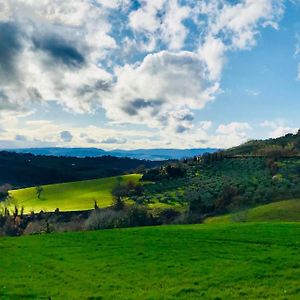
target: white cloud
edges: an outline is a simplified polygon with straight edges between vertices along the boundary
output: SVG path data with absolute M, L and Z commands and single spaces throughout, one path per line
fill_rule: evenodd
M 162 9 L 166 1 L 164 0 L 158 0 L 156 1 L 146 1 L 142 2 L 142 4 L 141 8 L 130 13 L 129 18 L 129 25 L 136 31 L 146 31 L 152 33 L 153 33 L 159 29 L 160 25 L 160 20 L 158 16 L 157 17 L 158 12 Z
M 218 84 L 207 80 L 205 64 L 196 54 L 190 52 L 184 51 L 177 53 L 163 51 L 158 53 L 148 55 L 140 65 L 127 65 L 117 71 L 117 81 L 113 89 L 112 98 L 107 97 L 104 101 L 104 107 L 107 112 L 108 118 L 120 122 L 144 122 L 151 127 L 175 127 L 179 125 L 186 127 L 193 119 L 191 109 L 200 109 L 204 107 L 206 103 L 214 99 L 214 95 L 218 89 Z
M 116 45 L 115 40 L 108 34 L 112 27 L 108 21 L 108 12 L 104 7 L 100 7 L 93 2 L 85 0 L 77 0 L 69 2 L 63 1 L 31 1 L 16 0 L 7 2 L 6 15 L 9 22 L 1 23 L 0 43 L 2 67 L 6 74 L 0 74 L 1 81 L 0 86 L 0 109 L 17 109 L 29 105 L 31 100 L 40 101 L 56 100 L 68 109 L 80 112 L 91 111 L 99 101 L 102 89 L 107 89 L 107 82 L 113 78 L 111 74 L 97 66 L 99 60 L 104 58 L 108 50 L 114 49 Z
M 212 126 L 212 122 L 210 121 L 202 121 L 200 122 L 200 126 L 203 130 L 207 130 L 211 128 Z
M 118 69 L 117 76 L 118 80 L 114 92 L 115 106 L 112 110 L 105 104 L 109 119 L 116 117 L 122 120 L 127 119 L 134 122 L 145 120 L 146 124 L 154 127 L 163 125 L 162 120 L 175 130 L 182 131 L 193 128 L 192 124 L 183 124 L 170 117 L 174 112 L 183 108 L 191 111 L 203 108 L 209 100 L 203 101 L 203 91 L 209 91 L 207 99 L 211 100 L 216 96 L 216 92 L 220 91 L 219 84 L 226 59 L 226 52 L 249 49 L 255 46 L 260 27 L 270 26 L 277 29 L 279 20 L 284 10 L 283 1 L 279 0 L 245 0 L 234 4 L 228 1 L 189 1 L 180 6 L 177 1 L 166 1 L 144 1 L 139 9 L 131 13 L 129 17 L 131 27 L 137 32 L 142 32 L 155 37 L 156 48 L 160 46 L 159 41 L 167 42 L 167 49 L 182 49 L 184 42 L 188 37 L 189 29 L 185 28 L 182 21 L 188 18 L 192 19 L 199 33 L 200 39 L 195 41 L 193 50 L 189 52 L 189 56 L 194 55 L 195 59 L 201 64 L 202 71 L 195 74 L 193 66 L 185 75 L 191 82 L 187 82 L 182 77 L 174 84 L 174 73 L 158 72 L 156 66 L 156 60 L 153 56 L 147 55 L 139 67 L 126 65 L 123 69 Z M 148 101 L 130 118 L 125 114 L 116 112 L 116 108 L 120 107 L 119 102 L 124 107 L 133 102 L 137 99 L 144 99 Z M 156 71 L 153 73 L 157 80 L 145 75 L 149 73 L 142 67 L 150 61 Z M 168 27 L 166 31 L 171 36 L 169 40 L 164 37 L 164 29 Z M 161 91 L 166 86 L 169 93 L 154 93 L 159 90 Z M 260 91 L 248 90 L 251 95 L 257 96 Z M 176 93 L 171 102 L 167 99 L 173 96 L 171 89 Z M 156 56 L 165 56 L 165 52 L 158 52 Z M 177 33 L 172 36 L 173 29 L 177 28 Z M 192 94 L 192 98 L 186 97 L 185 93 Z M 173 119 L 177 126 L 171 125 Z M 118 91 L 120 84 L 122 92 Z M 128 75 L 124 81 L 124 74 Z M 175 87 L 180 86 L 180 91 Z M 159 115 L 164 114 L 164 119 Z M 147 89 L 150 85 L 152 90 Z M 171 18 L 167 16 L 178 16 Z M 171 25 L 167 27 L 169 21 Z M 196 75 L 198 80 L 194 80 Z M 145 82 L 144 86 L 141 82 Z
M 218 80 L 220 78 L 223 66 L 224 66 L 225 60 L 225 55 L 226 47 L 222 41 L 220 39 L 212 37 L 213 36 L 208 36 L 205 41 L 202 47 L 200 47 L 199 52 L 200 57 L 206 62 L 208 69 L 210 73 L 209 74 L 210 79 L 214 80 Z
M 111 138 L 107 138 L 101 141 L 100 142 L 100 143 L 105 144 L 123 144 L 127 142 L 128 141 L 124 138 L 120 138 L 110 137 Z
M 261 93 L 261 91 L 257 89 L 245 89 L 245 92 L 250 95 L 256 97 L 260 95 Z
M 273 138 L 275 138 L 283 136 L 289 133 L 293 133 L 295 134 L 297 132 L 298 128 L 294 128 L 285 126 L 279 126 L 271 132 L 269 136 Z
M 278 20 L 283 13 L 284 7 L 284 1 L 280 0 L 245 0 L 235 4 L 229 4 L 227 3 L 222 6 L 220 10 L 210 22 L 210 29 L 213 35 L 217 35 L 223 33 L 228 41 L 230 47 L 234 49 L 247 49 L 255 45 L 256 41 L 255 38 L 258 33 L 258 26 L 271 26 L 277 29 L 278 27 Z
M 0 55 L 0 99 L 0 110 L 22 110 L 31 106 L 32 101 L 56 101 L 69 111 L 92 113 L 101 106 L 105 109 L 107 117 L 113 122 L 126 123 L 141 123 L 153 128 L 165 129 L 167 132 L 184 133 L 195 130 L 194 111 L 204 108 L 206 104 L 214 99 L 220 90 L 219 86 L 227 52 L 248 49 L 255 45 L 260 28 L 268 26 L 277 28 L 279 19 L 283 11 L 283 0 L 245 0 L 233 3 L 225 0 L 184 1 L 172 0 L 139 1 L 140 7 L 132 9 L 133 5 L 130 0 L 78 0 L 70 1 L 48 0 L 12 0 L 1 2 L 0 10 Z M 55 139 L 49 136 L 45 139 L 51 143 Z M 7 49 L 7 44 L 10 51 L 1 51 Z M 76 143 L 77 135 L 72 142 Z
M 223 124 L 219 125 L 216 131 L 217 133 L 226 135 L 234 133 L 238 133 L 243 136 L 247 134 L 244 132 L 252 128 L 250 126 L 248 123 L 244 122 L 232 122 L 228 124 Z
M 284 120 L 278 120 L 272 121 L 266 120 L 261 123 L 260 124 L 261 127 L 270 129 L 269 130 L 268 133 L 268 137 L 275 138 L 282 136 L 289 133 L 296 133 L 298 130 L 298 128 L 288 126 Z
M 284 11 L 284 0 L 246 0 L 233 4 L 223 1 L 213 0 L 215 1 L 203 1 L 198 8 L 197 13 L 206 15 L 208 19 L 207 26 L 203 39 L 204 41 L 199 47 L 198 51 L 201 56 L 206 62 L 210 71 L 210 77 L 215 80 L 219 79 L 226 60 L 225 55 L 227 51 L 245 50 L 249 49 L 256 45 L 256 40 L 259 33 L 259 28 L 269 26 L 278 29 L 278 22 Z
M 72 125 L 66 126 L 66 124 L 45 120 L 25 120 L 21 117 L 18 122 L 12 123 L 8 130 L 4 131 L 0 131 L 0 148 L 46 147 L 50 146 L 87 147 L 95 147 L 109 150 L 119 148 L 133 149 L 142 148 L 189 148 L 210 147 L 225 148 L 236 145 L 246 140 L 251 129 L 244 123 L 221 124 L 215 129 L 212 122 L 207 120 L 196 123 L 193 127 L 180 133 L 180 139 L 177 132 L 157 129 L 151 131 L 142 129 L 138 127 L 130 129 L 122 126 L 115 128 L 111 128 L 92 126 L 83 127 Z M 182 113 L 177 116 L 177 118 L 184 118 L 186 114 Z M 15 140 L 17 135 L 23 138 Z M 65 132 L 63 137 L 61 137 L 62 132 Z
M 10 9 L 9 2 L 6 0 L 2 0 L 0 3 L 0 22 L 5 22 L 9 20 L 10 18 Z
M 159 39 L 166 44 L 168 49 L 181 49 L 187 36 L 188 30 L 183 24 L 183 21 L 189 17 L 191 10 L 188 6 L 180 5 L 177 0 L 157 0 L 155 1 L 141 1 L 141 7 L 138 9 L 130 13 L 129 18 L 129 25 L 134 31 L 144 33 L 151 37 L 155 37 L 157 45 Z
M 166 14 L 161 25 L 162 39 L 168 46 L 169 49 L 181 49 L 187 36 L 187 29 L 182 23 L 190 14 L 190 9 L 186 6 L 179 6 L 177 0 L 170 0 L 167 5 Z

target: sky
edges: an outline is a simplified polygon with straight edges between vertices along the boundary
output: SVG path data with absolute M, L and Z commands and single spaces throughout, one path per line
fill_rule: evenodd
M 300 0 L 294 0 L 40 0 L 0 0 L 0 148 L 55 147 L 95 147 L 105 149 L 168 148 L 228 148 L 252 139 L 275 137 L 299 130 L 300 123 Z

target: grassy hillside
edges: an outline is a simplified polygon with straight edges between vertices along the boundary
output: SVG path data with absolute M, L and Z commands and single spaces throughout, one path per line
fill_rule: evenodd
M 208 163 L 204 163 L 200 161 L 189 161 L 179 166 L 186 171 L 182 177 L 174 178 L 163 177 L 159 174 L 153 179 L 156 183 L 146 187 L 146 197 L 157 200 L 162 203 L 170 203 L 175 202 L 188 204 L 191 200 L 200 204 L 198 213 L 205 213 L 230 211 L 238 209 L 241 207 L 253 207 L 261 204 L 265 204 L 283 199 L 291 199 L 300 197 L 300 158 L 282 158 L 270 164 L 266 158 L 260 157 L 250 157 L 246 158 L 225 158 L 221 160 Z
M 229 214 L 222 216 L 207 218 L 205 223 L 219 223 L 242 222 L 246 222 L 273 221 L 271 222 L 280 221 L 300 221 L 300 199 L 296 199 L 292 200 L 281 201 L 277 202 L 259 206 L 254 208 L 242 211 L 237 213 Z
M 12 209 L 15 204 L 19 207 L 24 206 L 25 213 L 28 213 L 33 210 L 36 212 L 42 211 L 53 211 L 58 208 L 62 211 L 73 211 L 90 209 L 94 207 L 94 201 L 96 200 L 99 206 L 102 207 L 110 206 L 112 202 L 111 190 L 116 183 L 117 177 L 108 177 L 99 179 L 73 182 L 69 183 L 57 184 L 43 186 L 43 190 L 39 200 L 37 196 L 35 187 L 9 191 L 9 193 L 12 199 L 10 202 L 10 206 Z M 132 181 L 137 182 L 142 176 L 138 174 L 122 175 L 124 182 Z
M 1 251 L 6 254 L 0 256 L 0 299 L 6 299 L 90 299 L 251 299 L 299 299 L 299 287 L 300 265 L 299 257 L 300 245 L 300 225 L 295 223 L 259 224 L 252 224 L 234 225 L 197 225 L 150 227 L 115 230 L 30 236 L 0 239 Z

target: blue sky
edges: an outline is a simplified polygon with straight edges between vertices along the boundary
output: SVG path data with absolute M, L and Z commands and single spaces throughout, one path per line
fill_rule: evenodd
M 249 0 L 237 1 L 215 0 L 154 0 L 150 1 L 108 0 L 43 1 L 3 0 L 0 5 L 0 148 L 57 146 L 72 147 L 95 147 L 107 149 L 159 148 L 171 148 L 230 147 L 251 139 L 274 137 L 296 131 L 300 126 L 300 2 L 296 0 Z

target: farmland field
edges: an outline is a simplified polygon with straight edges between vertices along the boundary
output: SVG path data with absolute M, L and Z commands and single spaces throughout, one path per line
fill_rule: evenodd
M 108 177 L 99 179 L 80 181 L 68 183 L 47 185 L 43 186 L 43 192 L 41 193 L 40 200 L 37 196 L 35 187 L 9 191 L 12 199 L 10 202 L 10 207 L 12 210 L 15 204 L 19 207 L 25 206 L 24 207 L 25 214 L 33 211 L 38 212 L 42 210 L 45 211 L 53 211 L 58 208 L 62 211 L 67 211 L 86 210 L 94 207 L 95 199 L 100 207 L 106 207 L 112 205 L 112 199 L 111 190 L 116 183 L 117 177 Z M 131 181 L 137 182 L 141 177 L 140 173 L 120 176 L 124 182 Z
M 26 236 L 15 238 L 0 238 L 1 255 L 0 260 L 0 299 L 7 299 L 283 299 L 299 299 L 300 253 L 300 223 L 249 223 L 248 224 L 204 225 L 186 225 L 106 230 L 102 231 Z

